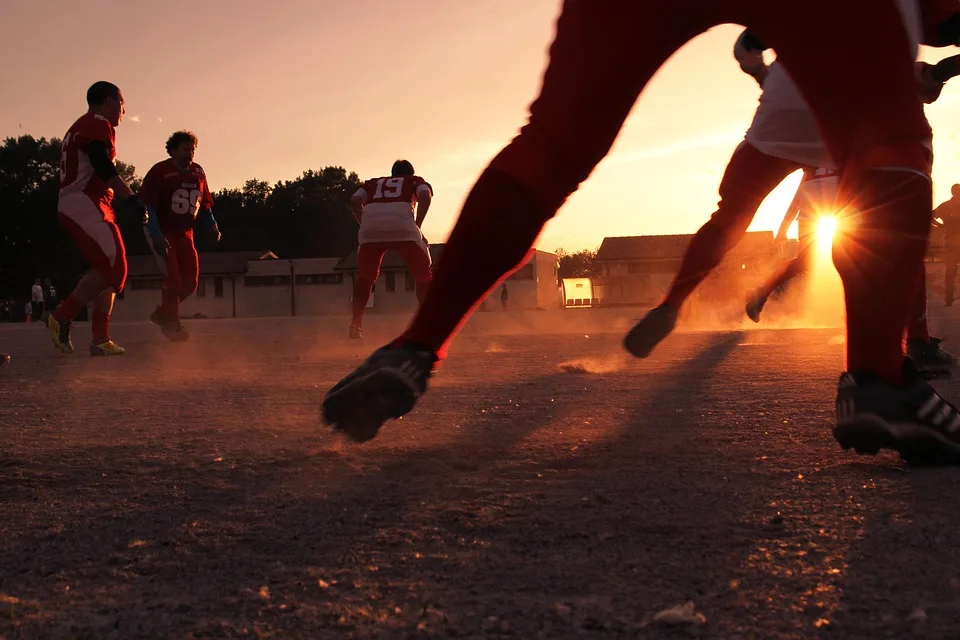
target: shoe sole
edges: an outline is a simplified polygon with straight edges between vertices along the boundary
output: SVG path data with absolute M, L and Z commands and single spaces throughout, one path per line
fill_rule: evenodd
M 414 393 L 403 375 L 390 369 L 379 369 L 366 376 L 354 380 L 326 398 L 322 404 L 323 421 L 335 430 L 344 434 L 353 441 L 359 443 L 366 442 L 375 438 L 379 430 L 388 420 L 398 418 L 410 412 L 416 404 L 418 394 Z
M 883 448 L 898 452 L 904 461 L 915 464 L 960 465 L 960 446 L 952 443 L 936 432 L 910 423 L 889 423 L 876 416 L 862 414 L 838 422 L 833 432 L 835 439 L 845 451 L 851 449 L 862 455 L 877 455 Z
M 646 358 L 651 354 L 655 347 L 659 345 L 662 341 L 672 333 L 672 329 L 655 339 L 650 335 L 646 335 L 647 329 L 643 326 L 645 322 L 641 321 L 624 337 L 623 344 L 626 351 L 639 358 Z

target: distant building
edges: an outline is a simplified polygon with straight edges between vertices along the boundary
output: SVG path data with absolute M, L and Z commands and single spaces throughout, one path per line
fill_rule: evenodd
M 199 257 L 200 277 L 197 293 L 182 304 L 181 314 L 185 319 L 197 315 L 202 317 L 217 318 L 242 316 L 246 307 L 243 291 L 249 266 L 254 261 L 277 261 L 277 257 L 271 251 L 254 251 L 201 253 Z M 132 321 L 146 320 L 161 300 L 162 274 L 154 255 L 128 256 L 128 279 L 124 292 L 119 296 L 114 309 L 114 319 Z
M 526 263 L 517 270 L 506 282 L 509 299 L 508 309 L 513 310 L 554 309 L 561 307 L 561 294 L 558 276 L 558 259 L 556 254 L 537 250 Z M 374 288 L 373 302 L 370 306 L 371 311 L 387 313 L 413 311 L 417 305 L 414 280 L 400 256 L 394 252 L 387 252 L 384 257 L 379 278 Z M 345 282 L 352 288 L 357 271 L 357 254 L 355 250 L 336 265 L 335 270 L 345 275 Z M 481 310 L 491 311 L 504 309 L 501 299 L 502 284 L 490 294 Z M 430 250 L 435 269 L 441 262 L 446 244 L 431 244 Z
M 595 305 L 653 305 L 662 299 L 679 268 L 685 252 L 694 234 L 659 235 L 604 238 L 595 259 L 601 275 L 593 279 L 593 296 Z M 792 251 L 793 245 L 785 245 L 781 250 L 775 245 L 773 232 L 768 231 L 748 233 L 729 253 L 718 269 L 702 284 L 700 296 L 740 298 L 747 288 L 769 274 L 771 268 L 782 258 L 780 251 Z

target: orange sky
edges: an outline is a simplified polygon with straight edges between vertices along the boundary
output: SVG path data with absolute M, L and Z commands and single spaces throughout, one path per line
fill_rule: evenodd
M 467 190 L 488 160 L 524 123 L 526 107 L 537 91 L 560 0 L 417 0 L 403 5 L 389 0 L 270 0 L 166 0 L 162 3 L 34 0 L 4 3 L 0 24 L 0 85 L 8 89 L 0 103 L 0 135 L 62 136 L 71 122 L 85 110 L 84 91 L 93 80 L 104 79 L 118 83 L 126 94 L 128 117 L 118 130 L 119 158 L 135 164 L 141 174 L 164 157 L 163 143 L 171 131 L 187 127 L 200 133 L 198 156 L 215 188 L 237 186 L 251 176 L 272 181 L 298 176 L 304 169 L 336 164 L 368 177 L 385 174 L 394 159 L 406 156 L 435 188 L 435 201 L 423 229 L 433 242 L 447 236 Z M 693 232 L 712 212 L 722 168 L 750 121 L 760 90 L 738 69 L 730 52 L 740 27 L 724 25 L 691 42 L 661 70 L 638 103 L 610 156 L 547 228 L 537 247 L 595 248 L 604 236 Z M 953 181 L 960 181 L 960 140 L 955 115 L 960 98 L 958 79 L 927 112 L 935 130 L 937 201 L 946 197 Z M 792 178 L 762 206 L 753 229 L 775 229 L 797 180 Z M 938 50 L 926 59 L 939 59 L 955 50 Z

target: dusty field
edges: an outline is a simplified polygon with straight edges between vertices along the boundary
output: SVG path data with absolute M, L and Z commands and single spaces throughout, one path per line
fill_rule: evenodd
M 732 331 L 676 335 L 647 362 L 626 362 L 618 347 L 626 319 L 589 312 L 565 324 L 523 336 L 537 322 L 535 313 L 509 327 L 469 328 L 416 413 L 387 427 L 379 439 L 365 446 L 347 445 L 318 425 L 320 395 L 386 335 L 388 320 L 361 346 L 342 339 L 343 327 L 314 319 L 191 322 L 194 342 L 170 346 L 148 325 L 117 325 L 114 336 L 130 350 L 123 358 L 60 357 L 37 326 L 0 326 L 0 346 L 15 358 L 0 374 L 0 638 L 313 638 L 522 637 L 888 638 L 960 636 L 960 470 L 906 469 L 893 455 L 862 459 L 839 450 L 829 435 L 842 346 L 838 329 Z M 692 600 L 708 620 L 702 627 L 666 627 L 651 620 L 658 611 Z M 960 340 L 960 310 L 934 310 L 940 334 Z M 960 398 L 960 383 L 947 381 L 939 386 Z M 89 328 L 79 326 L 76 343 L 83 345 Z

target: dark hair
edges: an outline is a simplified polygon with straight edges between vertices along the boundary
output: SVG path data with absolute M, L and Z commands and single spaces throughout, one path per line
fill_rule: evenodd
M 404 176 L 415 176 L 415 171 L 413 165 L 407 160 L 397 160 L 393 165 L 391 171 L 391 177 Z
M 166 143 L 166 149 L 169 155 L 172 155 L 175 150 L 182 144 L 186 142 L 192 142 L 196 147 L 198 144 L 198 137 L 191 131 L 184 131 L 186 130 L 173 133 L 168 139 Z
M 118 87 L 112 83 L 105 81 L 97 81 L 87 89 L 86 99 L 89 107 L 96 107 L 102 105 L 110 98 L 119 99 L 120 91 Z

